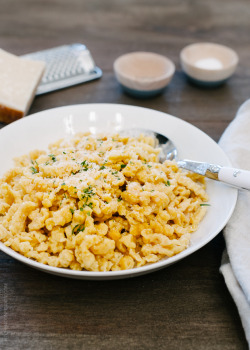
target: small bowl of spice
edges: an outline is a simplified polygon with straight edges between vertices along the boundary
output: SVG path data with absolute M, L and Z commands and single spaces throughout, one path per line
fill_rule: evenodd
M 237 66 L 239 60 L 236 52 L 230 48 L 226 46 L 213 43 L 196 43 L 187 46 L 181 51 L 180 56 L 181 65 L 183 70 L 191 81 L 201 86 L 208 87 L 218 86 L 226 81 L 234 73 Z
M 117 58 L 114 63 L 114 71 L 117 79 L 125 92 L 135 97 L 146 98 L 155 96 L 163 92 L 166 86 L 170 83 L 175 71 L 175 64 L 169 59 L 162 55 L 150 52 L 134 52 L 125 54 Z

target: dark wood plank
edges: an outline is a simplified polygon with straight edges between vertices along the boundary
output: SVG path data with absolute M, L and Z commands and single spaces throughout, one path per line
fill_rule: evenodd
M 185 2 L 178 0 L 115 0 L 71 0 L 36 0 L 2 0 L 0 16 L 0 42 L 3 49 L 18 55 L 68 43 L 83 42 L 89 47 L 97 64 L 103 69 L 103 76 L 100 80 L 34 98 L 29 114 L 50 108 L 71 104 L 108 102 L 136 105 L 161 111 L 174 115 L 195 125 L 217 141 L 234 116 L 238 108 L 250 95 L 250 63 L 249 59 L 250 5 L 247 0 L 210 0 L 192 0 Z M 236 307 L 219 272 L 220 260 L 225 245 L 221 232 L 214 240 L 197 252 L 174 265 L 155 273 L 128 280 L 97 282 L 70 280 L 46 274 L 32 269 L 0 252 L 0 348 L 5 350 L 22 349 L 156 349 L 222 349 L 228 350 L 248 348 Z M 139 100 L 124 94 L 116 81 L 113 71 L 113 61 L 121 54 L 136 50 L 154 51 L 169 56 L 176 63 L 176 73 L 170 85 L 162 95 L 149 100 Z M 234 76 L 223 86 L 211 90 L 197 88 L 188 82 L 180 69 L 179 52 L 185 45 L 198 41 L 216 41 L 232 47 L 239 53 L 240 64 Z

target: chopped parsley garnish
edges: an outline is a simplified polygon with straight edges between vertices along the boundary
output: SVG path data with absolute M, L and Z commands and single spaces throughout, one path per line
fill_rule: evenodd
M 61 185 L 61 186 L 65 186 L 66 185 L 64 181 Z
M 100 168 L 100 170 L 106 169 L 105 168 L 105 166 L 103 164 Z
M 119 202 L 123 199 L 119 197 L 117 200 Z
M 169 180 L 166 181 L 168 182 L 164 182 L 165 186 L 170 186 L 171 185 Z
M 79 233 L 80 232 L 85 230 L 85 228 L 84 224 L 79 224 L 75 226 L 72 231 L 72 234 L 76 234 L 75 235 Z
M 74 211 L 71 207 L 70 209 L 70 213 L 71 212 L 73 216 L 74 212 Z
M 91 185 L 89 186 L 83 190 L 83 195 L 81 197 L 81 201 L 82 199 L 85 203 L 83 204 L 83 208 L 87 206 L 91 208 L 92 210 L 93 206 L 93 203 L 88 201 L 90 200 L 90 199 L 94 194 L 95 196 L 95 192 L 93 190 Z
M 93 203 L 92 202 L 88 203 L 88 200 L 87 200 L 80 209 L 80 211 L 84 211 L 82 210 L 86 207 L 90 207 L 89 208 L 93 209 Z
M 201 203 L 200 206 L 212 206 L 210 204 L 206 203 Z
M 126 166 L 126 164 L 121 164 L 120 169 L 121 170 L 125 168 Z
M 90 184 L 87 188 L 83 189 L 83 192 L 89 196 L 90 198 L 91 195 L 95 195 L 95 193 L 94 193 L 91 185 Z
M 88 169 L 89 164 L 88 163 L 85 159 L 81 164 L 82 168 L 83 166 L 83 171 L 87 171 Z
M 51 155 L 48 155 L 54 163 L 55 161 L 56 163 L 56 159 L 57 160 L 54 154 L 49 154 Z
M 34 167 L 29 168 L 31 169 L 33 175 L 34 174 L 38 173 L 38 170 Z

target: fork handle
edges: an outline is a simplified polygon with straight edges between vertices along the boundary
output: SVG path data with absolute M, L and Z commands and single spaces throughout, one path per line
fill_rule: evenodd
M 250 190 L 250 171 L 233 168 L 227 167 L 221 167 L 218 174 L 218 180 L 237 187 L 241 189 Z

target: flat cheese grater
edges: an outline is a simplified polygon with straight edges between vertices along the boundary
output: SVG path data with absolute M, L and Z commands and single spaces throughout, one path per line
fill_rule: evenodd
M 61 89 L 78 84 L 99 78 L 102 76 L 102 70 L 96 66 L 94 61 L 88 49 L 82 44 L 75 43 L 70 45 L 65 45 L 41 51 L 28 54 L 21 56 L 22 58 L 43 61 L 46 63 L 46 69 L 40 84 L 37 89 L 36 95 L 40 95 L 52 91 Z

